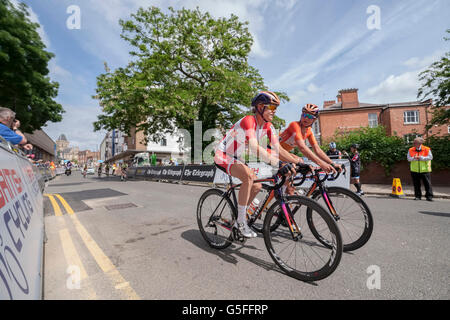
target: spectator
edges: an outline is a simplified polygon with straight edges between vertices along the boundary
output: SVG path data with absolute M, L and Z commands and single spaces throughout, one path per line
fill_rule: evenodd
M 336 144 L 335 142 L 331 142 L 329 145 L 329 149 L 330 148 L 326 153 L 327 156 L 331 159 L 341 159 L 342 153 L 338 150 L 336 148 Z
M 409 150 L 407 155 L 407 159 L 410 163 L 410 169 L 413 182 L 414 186 L 415 200 L 421 200 L 422 193 L 421 188 L 421 182 L 422 180 L 425 188 L 425 196 L 427 201 L 433 201 L 433 195 L 431 183 L 431 161 L 433 158 L 432 153 L 430 148 L 423 145 L 424 139 L 420 137 L 414 138 L 413 146 Z
M 361 189 L 360 176 L 360 159 L 358 150 L 359 146 L 358 144 L 353 144 L 350 148 L 352 154 L 350 157 L 347 152 L 344 152 L 345 156 L 349 159 L 351 168 L 351 174 L 350 176 L 351 180 L 350 182 L 355 186 L 357 190 L 356 193 L 360 196 L 364 195 L 364 193 Z
M 21 131 L 17 130 L 20 126 L 20 121 L 15 119 L 15 112 L 7 108 L 0 107 L 0 135 L 7 141 L 15 145 L 21 145 L 26 150 L 32 150 L 33 146 L 31 144 L 27 144 L 27 140 Z

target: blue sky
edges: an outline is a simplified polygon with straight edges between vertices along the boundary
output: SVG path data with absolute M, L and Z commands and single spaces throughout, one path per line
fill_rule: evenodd
M 419 84 L 417 74 L 449 51 L 450 41 L 444 41 L 445 30 L 450 28 L 450 0 L 383 1 L 375 0 L 191 0 L 23 0 L 30 8 L 31 19 L 41 25 L 40 33 L 49 50 L 57 56 L 50 63 L 51 79 L 60 83 L 59 95 L 56 100 L 67 110 L 61 123 L 50 123 L 43 129 L 54 139 L 64 132 L 72 144 L 84 149 L 97 150 L 105 132 L 93 132 L 93 124 L 101 110 L 97 101 L 91 98 L 95 93 L 97 75 L 104 72 L 104 60 L 113 69 L 127 64 L 129 60 L 129 47 L 120 37 L 119 19 L 126 19 L 140 7 L 155 5 L 165 9 L 169 6 L 192 8 L 198 7 L 216 17 L 236 15 L 243 21 L 249 21 L 249 28 L 254 38 L 254 42 L 249 63 L 258 69 L 271 90 L 285 91 L 292 100 L 280 107 L 277 114 L 288 122 L 298 120 L 301 106 L 310 102 L 322 106 L 324 100 L 335 100 L 338 90 L 346 88 L 359 88 L 359 101 L 370 103 L 383 103 L 415 101 Z M 80 29 L 67 29 L 66 22 L 70 15 L 66 9 L 72 5 L 78 5 L 81 14 Z M 379 29 L 368 29 L 368 22 L 373 21 L 373 11 L 367 11 L 370 6 L 377 6 L 380 11 Z

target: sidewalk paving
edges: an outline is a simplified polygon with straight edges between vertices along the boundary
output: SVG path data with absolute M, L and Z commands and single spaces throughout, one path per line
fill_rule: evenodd
M 375 195 L 392 195 L 392 185 L 374 184 L 362 184 L 362 189 L 365 194 L 370 195 L 368 194 Z M 450 199 L 450 186 L 432 186 L 434 198 Z M 407 185 L 402 184 L 403 190 L 405 197 L 410 197 L 414 198 L 414 185 Z M 422 200 L 425 200 L 425 190 L 422 185 Z M 350 185 L 351 190 L 355 191 L 356 190 L 355 186 Z

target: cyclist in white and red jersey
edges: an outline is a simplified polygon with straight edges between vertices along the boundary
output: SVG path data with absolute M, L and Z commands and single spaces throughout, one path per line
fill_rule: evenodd
M 251 230 L 247 225 L 246 216 L 247 207 L 252 202 L 254 197 L 258 194 L 262 187 L 261 183 L 254 183 L 256 176 L 252 170 L 246 165 L 244 159 L 247 146 L 249 151 L 261 158 L 272 166 L 280 166 L 280 159 L 285 162 L 296 163 L 302 162 L 301 159 L 280 147 L 277 134 L 271 122 L 272 121 L 276 110 L 280 103 L 278 96 L 274 93 L 269 91 L 262 91 L 252 99 L 253 115 L 246 116 L 233 125 L 233 126 L 217 147 L 214 160 L 217 167 L 228 174 L 239 179 L 242 183 L 239 191 L 238 200 L 238 217 L 236 226 L 244 237 L 256 237 L 256 233 Z M 283 166 L 282 173 L 286 174 L 295 172 L 292 166 L 288 163 Z M 266 149 L 270 145 L 270 149 Z

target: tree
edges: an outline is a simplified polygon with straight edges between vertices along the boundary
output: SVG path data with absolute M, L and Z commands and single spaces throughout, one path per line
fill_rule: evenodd
M 214 128 L 227 129 L 247 111 L 242 106 L 249 106 L 252 98 L 258 90 L 267 89 L 258 71 L 247 63 L 253 40 L 246 23 L 241 23 L 234 14 L 229 18 L 213 19 L 209 13 L 202 13 L 199 9 L 193 10 L 182 9 L 177 11 L 169 7 L 169 14 L 164 14 L 159 8 L 151 7 L 145 10 L 141 8 L 127 21 L 119 20 L 122 27 L 122 36 L 134 49 L 131 53 L 132 59 L 128 66 L 97 76 L 97 96 L 103 109 L 103 113 L 94 124 L 95 129 L 119 129 L 129 133 L 133 125 L 155 141 L 161 138 L 163 133 L 173 133 L 176 127 L 189 130 L 193 139 L 194 121 L 202 121 L 202 131 Z M 287 95 L 280 93 L 281 99 L 288 100 Z
M 48 62 L 55 55 L 45 50 L 45 45 L 42 41 L 37 31 L 39 24 L 30 22 L 26 4 L 20 3 L 17 8 L 8 0 L 0 0 L 0 105 L 11 109 L 16 112 L 16 116 L 21 122 L 21 131 L 30 132 L 39 129 L 48 121 L 57 122 L 62 120 L 63 107 L 52 99 L 57 96 L 59 83 L 50 81 L 49 77 Z
M 450 108 L 448 107 L 450 104 L 450 52 L 447 52 L 440 60 L 435 62 L 426 70 L 419 74 L 419 79 L 424 82 L 422 87 L 418 91 L 418 98 L 422 97 L 425 98 L 430 96 L 434 98 L 433 116 L 429 124 L 426 125 L 428 131 L 433 125 L 443 125 L 449 123 L 450 119 Z M 443 37 L 447 42 L 450 38 Z M 450 28 L 445 31 L 450 34 Z

